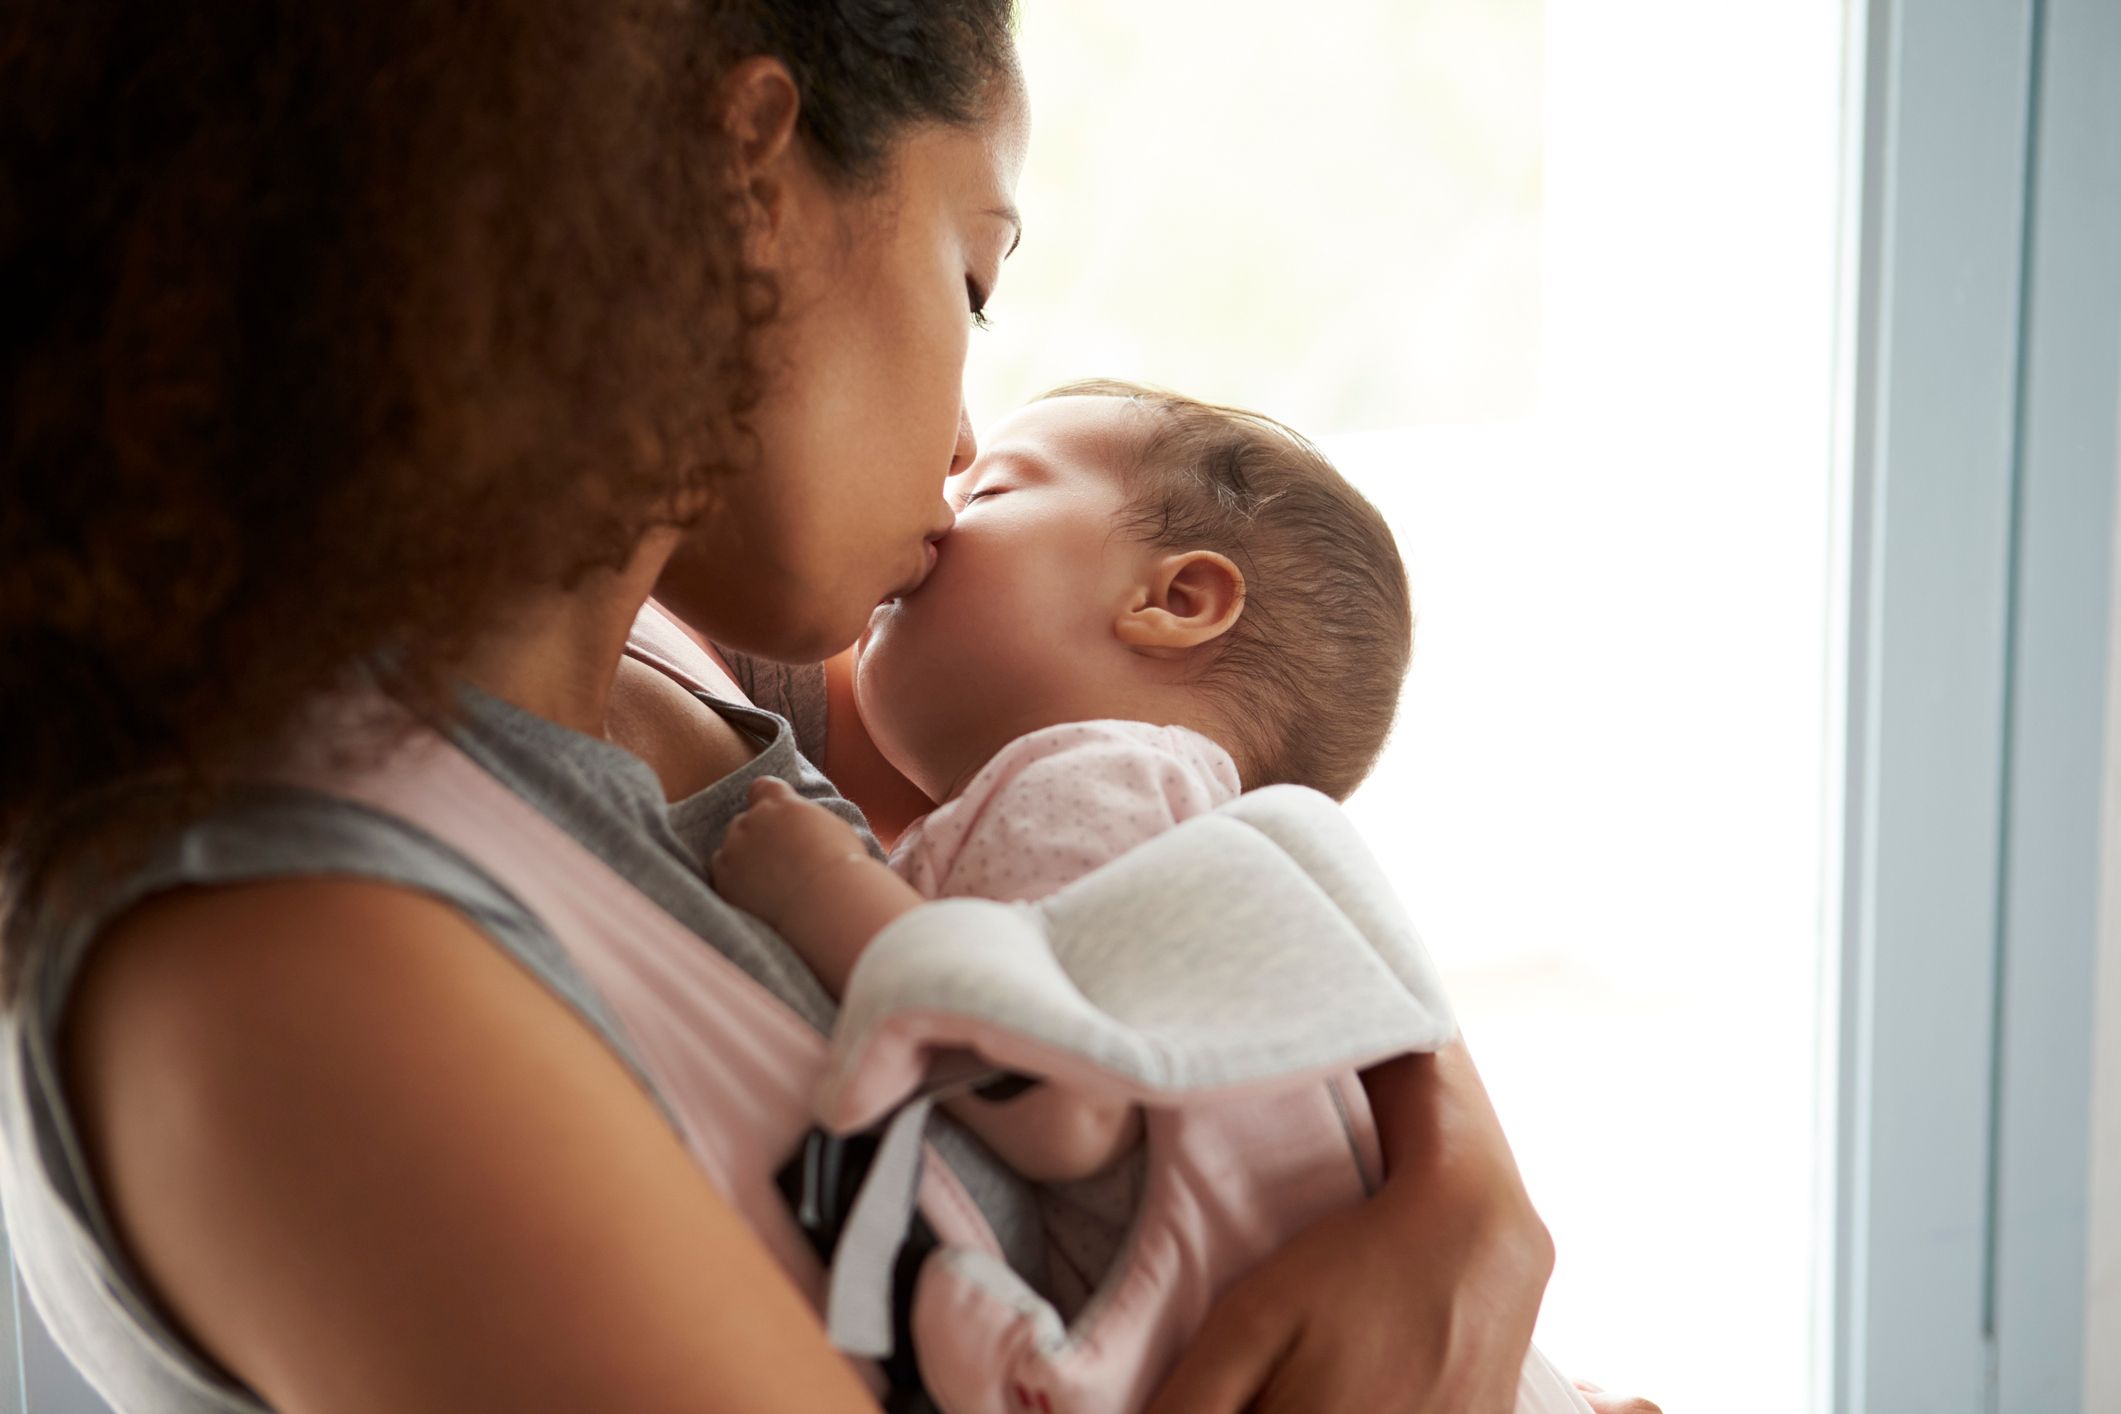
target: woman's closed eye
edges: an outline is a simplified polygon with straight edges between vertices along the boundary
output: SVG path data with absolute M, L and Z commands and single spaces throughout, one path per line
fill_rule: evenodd
M 983 487 L 969 492 L 961 500 L 958 507 L 960 513 L 976 501 L 989 497 L 1002 494 L 1008 488 L 998 487 Z

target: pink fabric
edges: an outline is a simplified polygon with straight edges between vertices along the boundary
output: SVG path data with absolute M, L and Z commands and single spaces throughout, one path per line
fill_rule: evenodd
M 963 1268 L 945 1263 L 922 1275 L 914 1306 L 914 1335 L 924 1377 L 939 1405 L 953 1414 L 1004 1409 L 1122 1413 L 1142 1408 L 1223 1290 L 1303 1228 L 1362 1199 L 1365 1190 L 1327 1083 L 1264 1095 L 1189 1103 L 1182 1109 L 1149 1109 L 1145 1115 L 1150 1161 L 1138 1222 L 1100 1290 L 1058 1343 L 1042 1347 L 1035 1323 L 980 1287 Z M 1358 1085 L 1352 1103 L 1364 1104 Z
M 914 1312 L 917 1353 L 940 1406 L 949 1413 L 1138 1409 L 1224 1285 L 1316 1216 L 1356 1201 L 1363 1190 L 1355 1154 L 1375 1143 L 1359 1084 L 1339 1078 L 1279 1095 L 1237 1095 L 1149 1115 L 1148 1141 L 1155 1153 L 1142 1221 L 1104 1296 L 1057 1347 L 1043 1340 L 1027 1306 L 972 1270 L 1003 1271 L 998 1244 L 967 1193 L 931 1148 L 923 1168 L 919 1204 L 946 1249 L 922 1271 Z M 811 1099 L 826 1066 L 826 1040 L 763 988 L 443 739 L 423 732 L 385 763 L 351 774 L 318 768 L 298 779 L 406 820 L 465 855 L 534 912 L 614 1014 L 672 1113 L 687 1149 L 815 1306 L 822 1302 L 823 1272 L 772 1180 L 812 1121 Z M 728 695 L 726 681 L 696 646 L 649 609 L 628 652 L 686 685 Z M 1519 1411 L 1587 1408 L 1556 1393 L 1552 1404 L 1521 1397 Z M 875 1369 L 862 1365 L 873 1389 L 882 1387 Z
M 745 693 L 719 662 L 708 653 L 698 638 L 651 599 L 638 614 L 629 634 L 627 654 L 658 669 L 681 684 L 724 701 L 745 702 Z
M 826 1037 L 443 738 L 422 731 L 382 764 L 351 773 L 322 767 L 292 773 L 297 781 L 404 819 L 459 852 L 517 897 L 542 923 L 613 1014 L 661 1095 L 694 1159 L 812 1303 L 821 1310 L 825 1274 L 773 1180 L 812 1123 L 811 1098 L 825 1067 Z M 944 1243 L 999 1257 L 999 1244 L 967 1192 L 931 1145 L 922 1168 L 921 1208 Z M 651 632 L 629 645 L 629 652 L 693 689 L 735 696 L 696 645 L 650 620 Z M 856 1362 L 874 1389 L 883 1388 L 874 1366 Z
M 965 792 L 909 826 L 892 855 L 892 867 L 926 897 L 976 897 L 1006 902 L 1041 898 L 1163 831 L 1234 799 L 1243 790 L 1234 761 L 1221 746 L 1190 729 L 1129 721 L 1099 720 L 1061 725 L 1030 733 L 1009 744 L 975 775 Z
M 923 1375 L 941 1407 L 950 1410 L 1126 1411 L 1142 1407 L 1221 1291 L 1305 1225 L 1363 1198 L 1365 1164 L 1376 1173 L 1375 1138 L 1361 1087 L 1338 1065 L 1332 1071 L 1146 1111 L 1145 1140 L 1151 1155 L 1137 1223 L 1097 1295 L 1058 1343 L 1042 1344 L 1033 1319 L 1001 1302 L 961 1265 L 942 1263 L 922 1278 L 913 1316 Z M 963 793 L 911 826 L 893 856 L 892 867 L 927 897 L 976 897 L 1011 903 L 1042 898 L 1179 823 L 1228 803 L 1243 790 L 1234 761 L 1220 745 L 1189 729 L 1130 721 L 1098 720 L 1050 727 L 1014 740 L 978 773 Z M 1155 1101 L 1081 1056 L 1059 1054 L 966 1017 L 896 1015 L 879 1059 L 918 1060 L 928 1039 L 976 1047 L 989 1060 L 1073 1084 Z
M 1223 1291 L 1316 1220 L 1359 1203 L 1382 1173 L 1382 1157 L 1365 1090 L 1347 1065 L 1172 1102 L 1072 1051 L 1064 1053 L 976 1018 L 940 1012 L 896 1012 L 874 1038 L 837 1109 L 887 1113 L 892 1097 L 917 1083 L 936 1047 L 971 1047 L 988 1062 L 1097 1092 L 1145 1101 L 1146 1181 L 1128 1238 L 1089 1304 L 1065 1330 L 990 1265 L 939 1254 L 923 1271 L 915 1294 L 913 1329 L 923 1377 L 938 1405 L 951 1414 L 1124 1414 L 1144 1407 Z M 1242 792 L 1234 762 L 1214 741 L 1182 728 L 1103 719 L 1045 729 L 1011 742 L 958 796 L 912 826 L 893 855 L 892 866 L 924 895 L 1026 902 L 1046 896 L 1177 824 L 1227 803 Z M 1589 1414 L 1581 1399 L 1535 1350 L 1525 1360 L 1518 1414 Z
M 381 767 L 317 784 L 415 824 L 461 853 L 513 893 L 549 930 L 591 987 L 605 1000 L 669 1107 L 692 1154 L 814 1302 L 823 1292 L 820 1266 L 773 1184 L 773 1173 L 809 1128 L 809 1097 L 823 1068 L 826 1042 L 807 1023 L 446 741 L 423 735 Z

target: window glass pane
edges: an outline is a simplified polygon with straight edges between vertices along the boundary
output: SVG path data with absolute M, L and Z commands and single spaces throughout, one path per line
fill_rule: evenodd
M 1780 1412 L 1808 1404 L 1815 1240 L 1816 1111 L 1831 372 L 1842 13 L 1826 0 L 1706 6 L 1675 0 L 1430 0 L 1290 8 L 1247 0 L 1076 0 L 1026 6 L 1023 44 L 1036 117 L 1023 195 L 1028 230 L 975 352 L 969 394 L 978 421 L 1071 377 L 1118 374 L 1260 408 L 1315 436 L 1391 518 L 1409 560 L 1422 627 L 1401 725 L 1381 769 L 1350 804 L 1448 973 L 1465 1027 L 1561 1254 L 1539 1338 L 1564 1369 L 1683 1408 Z
M 1407 4 L 1404 0 L 1337 0 L 1292 19 L 1287 7 L 1202 0 L 1035 2 L 1024 5 L 1021 46 L 1033 104 L 1032 154 L 1019 193 L 1027 229 L 972 373 L 975 415 L 1084 374 L 1157 378 L 1196 396 L 1266 408 L 1313 431 L 1521 416 L 1532 408 L 1540 327 L 1541 32 L 1539 0 Z

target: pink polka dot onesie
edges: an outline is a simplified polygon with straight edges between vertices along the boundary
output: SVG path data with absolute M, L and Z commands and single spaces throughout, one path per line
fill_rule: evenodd
M 1178 823 L 1213 810 L 1242 793 L 1237 769 L 1230 755 L 1210 739 L 1183 727 L 1101 719 L 1046 728 L 1014 740 L 977 773 L 964 793 L 912 824 L 893 853 L 891 867 L 926 897 L 976 897 L 1005 902 L 1030 901 L 1053 892 Z

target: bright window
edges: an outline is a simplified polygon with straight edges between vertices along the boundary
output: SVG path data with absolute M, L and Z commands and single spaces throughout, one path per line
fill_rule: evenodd
M 1385 763 L 1351 805 L 1448 974 L 1467 1033 L 1561 1254 L 1538 1338 L 1566 1370 L 1682 1408 L 1780 1412 L 1809 1404 L 1820 1154 L 1816 1139 L 1831 390 L 1841 11 L 1831 2 L 1705 6 L 1674 0 L 1374 0 L 1291 11 L 1252 0 L 1073 0 L 1026 6 L 1022 45 L 1035 107 L 1024 242 L 1004 280 L 994 330 L 976 340 L 970 390 L 976 421 L 1076 376 L 1130 376 L 1273 413 L 1317 438 L 1391 518 L 1410 563 L 1422 626 L 1401 727 Z

